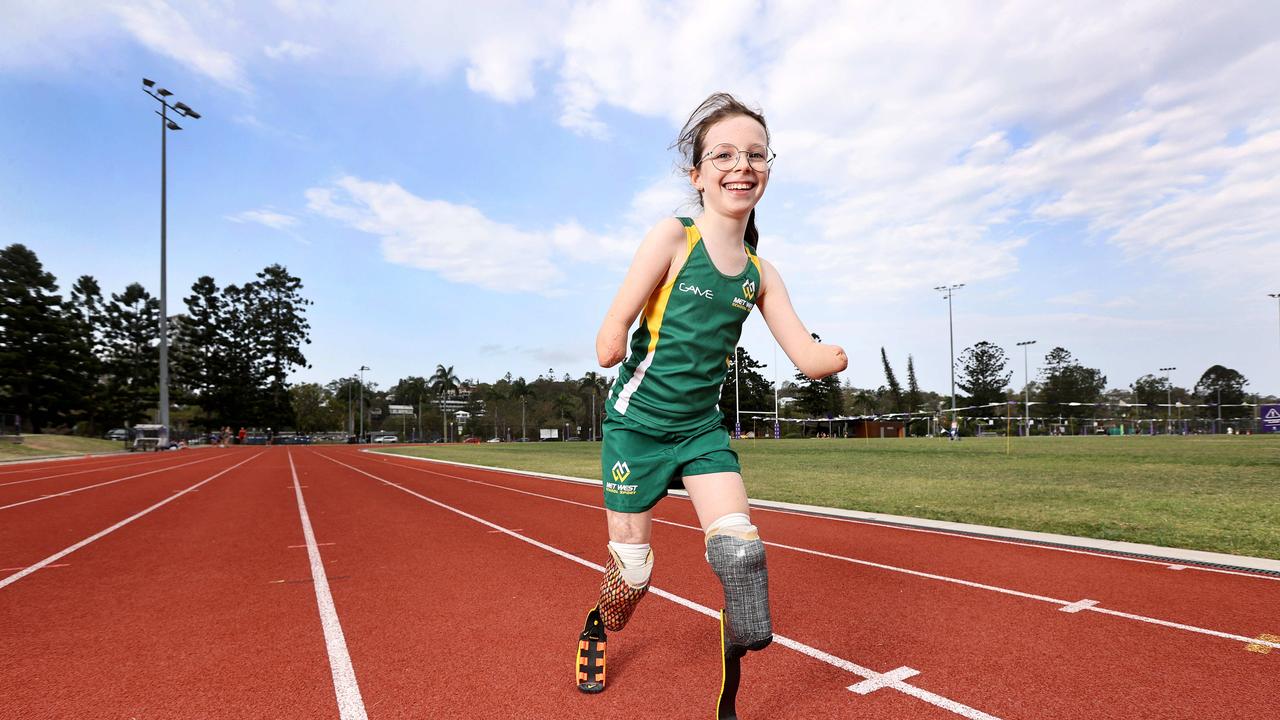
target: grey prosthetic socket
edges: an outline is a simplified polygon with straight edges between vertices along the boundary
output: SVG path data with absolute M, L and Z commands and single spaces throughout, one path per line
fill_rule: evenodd
M 768 576 L 765 561 L 765 550 L 754 525 L 713 528 L 708 534 L 706 540 L 708 562 L 722 583 L 725 595 L 725 614 L 728 626 L 726 630 L 725 653 L 740 656 L 749 650 L 761 650 L 772 641 L 772 628 L 768 592 Z

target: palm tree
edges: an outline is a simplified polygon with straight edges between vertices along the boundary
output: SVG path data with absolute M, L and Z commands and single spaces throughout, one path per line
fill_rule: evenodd
M 596 429 L 597 425 L 595 412 L 596 402 L 601 396 L 607 394 L 609 387 L 609 379 L 594 371 L 587 371 L 578 383 L 579 389 L 587 391 L 591 399 L 591 421 L 592 425 L 591 436 L 592 442 L 597 439 Z
M 533 389 L 522 376 L 511 382 L 511 387 L 509 395 L 510 399 L 520 399 L 522 406 L 522 439 L 527 440 L 525 424 L 525 410 L 528 399 L 534 395 Z
M 445 398 L 452 396 L 458 389 L 461 384 L 451 365 L 446 367 L 439 363 L 435 372 L 429 382 L 430 388 L 437 394 L 442 412 L 442 429 L 444 439 L 448 440 L 448 425 L 447 420 L 444 416 L 444 403 Z
M 486 400 L 492 403 L 494 419 L 494 433 L 493 437 L 502 439 L 503 436 L 500 430 L 498 410 L 498 402 L 509 398 L 505 388 L 495 383 L 494 385 L 490 386 L 486 392 Z

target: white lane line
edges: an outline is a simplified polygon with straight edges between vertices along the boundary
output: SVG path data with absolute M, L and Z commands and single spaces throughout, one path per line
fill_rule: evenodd
M 1267 581 L 1280 582 L 1280 576 L 1198 565 L 1169 565 L 1168 561 L 1040 543 L 928 528 L 909 526 L 893 522 L 879 522 L 812 512 L 803 512 L 751 501 L 751 509 L 836 522 L 861 525 L 875 528 L 945 536 L 966 540 L 1008 545 L 1038 550 L 1081 555 L 1116 561 L 1164 566 L 1176 570 L 1184 569 L 1202 572 L 1229 575 Z M 383 458 L 394 458 L 422 463 L 449 465 L 540 480 L 599 487 L 599 481 L 552 474 L 444 460 L 395 453 L 362 451 Z M 670 496 L 687 499 L 679 490 Z M 400 467 L 409 466 L 392 463 Z M 989 528 L 994 532 L 1000 528 Z
M 147 460 L 131 463 L 99 466 L 70 472 L 0 483 L 0 487 L 2 487 L 68 476 L 93 472 L 110 471 L 120 469 L 126 469 L 168 460 L 167 458 L 163 460 Z
M 919 671 L 905 666 L 849 686 L 847 689 L 861 695 L 865 695 L 877 690 L 892 686 L 914 676 L 919 675 Z
M 317 453 L 322 457 L 371 478 L 499 532 L 581 565 L 603 573 L 603 566 L 541 542 L 416 492 L 396 483 L 377 476 L 321 453 Z M 1000 720 L 996 717 L 949 699 L 898 680 L 885 685 L 937 707 L 942 708 L 971 720 Z M 876 680 L 886 675 L 874 671 L 787 637 L 775 634 L 773 642 L 797 651 L 807 656 L 859 676 L 867 680 Z M 721 613 L 696 602 L 652 586 L 648 591 L 718 621 Z
M 331 670 L 340 716 L 344 720 L 367 720 L 366 712 L 328 583 L 322 560 L 309 519 L 291 452 L 288 456 L 303 532 L 306 540 L 311 572 Z
M 30 574 L 101 538 L 162 506 L 240 466 L 262 454 L 258 453 L 249 458 L 219 472 L 175 495 L 169 497 L 85 539 L 26 568 L 19 572 L 0 580 L 0 590 L 5 587 Z
M 1071 607 L 1075 604 L 1068 601 L 960 579 L 877 563 L 771 541 L 764 541 L 765 545 L 817 556 L 964 586 L 1044 602 L 1062 607 Z M 1239 635 L 1092 606 L 1079 609 L 1115 616 L 1146 623 L 1238 641 L 1257 642 L 1280 649 L 1280 643 L 1271 643 Z M 603 511 L 600 506 L 532 492 L 449 474 L 435 470 L 391 463 L 397 467 L 459 480 L 572 505 Z M 701 532 L 701 528 L 655 518 L 654 522 Z M 1089 601 L 1096 605 L 1098 601 Z
M 1098 605 L 1099 601 L 1088 599 L 1083 599 L 1081 600 L 1064 606 L 1060 608 L 1060 611 L 1066 613 L 1077 613 L 1083 610 L 1092 608 Z
M 199 459 L 191 462 L 166 467 L 95 484 L 59 493 L 43 495 L 35 498 L 6 505 L 0 506 L 0 510 L 8 509 L 53 498 L 61 497 L 91 489 L 121 482 L 125 480 L 132 479 L 208 461 L 217 458 L 211 457 Z

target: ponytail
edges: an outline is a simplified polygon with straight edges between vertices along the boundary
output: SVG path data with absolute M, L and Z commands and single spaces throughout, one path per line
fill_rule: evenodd
M 756 210 L 753 208 L 750 213 L 744 236 L 744 242 L 750 247 L 753 252 L 757 252 L 759 234 L 755 222 Z

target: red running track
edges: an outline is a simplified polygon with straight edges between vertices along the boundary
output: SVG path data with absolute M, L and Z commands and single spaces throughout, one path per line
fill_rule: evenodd
M 670 497 L 656 509 L 654 589 L 626 630 L 610 636 L 609 690 L 587 697 L 574 688 L 572 654 L 582 617 L 594 600 L 606 538 L 598 486 L 358 452 L 353 447 L 207 449 L 5 469 L 0 489 L 0 718 L 567 718 L 572 717 L 711 718 L 718 685 L 718 583 L 702 557 L 701 535 L 688 500 Z M 745 659 L 741 718 L 1233 718 L 1269 716 L 1280 679 L 1280 578 L 1248 572 L 1229 573 L 757 508 L 752 515 L 768 544 L 777 643 Z

